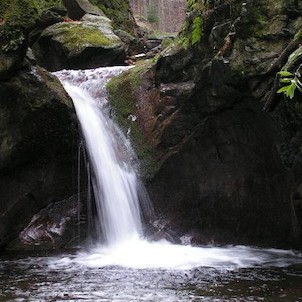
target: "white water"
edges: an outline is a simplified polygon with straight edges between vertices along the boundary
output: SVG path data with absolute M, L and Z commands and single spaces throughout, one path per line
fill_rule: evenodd
M 73 256 L 64 258 L 51 264 L 53 268 L 72 267 L 78 265 L 83 265 L 87 267 L 102 267 L 115 265 L 142 269 L 149 268 L 174 269 L 190 269 L 194 267 L 215 267 L 232 269 L 241 267 L 268 266 L 284 266 L 294 263 L 301 262 L 301 255 L 290 251 L 267 249 L 267 250 L 241 246 L 219 248 L 210 247 L 200 248 L 188 246 L 174 245 L 164 241 L 151 243 L 143 239 L 142 228 L 140 202 L 149 202 L 144 190 L 140 184 L 134 169 L 131 165 L 131 160 L 135 157 L 128 141 L 109 117 L 109 111 L 106 106 L 107 102 L 105 90 L 105 85 L 111 77 L 123 71 L 125 67 L 115 67 L 81 71 L 63 71 L 56 73 L 63 83 L 65 88 L 73 99 L 77 114 L 80 122 L 94 172 L 94 193 L 102 232 L 107 244 L 98 246 L 89 251 Z
M 83 75 L 84 71 L 66 71 L 62 73 L 64 78 L 63 83 L 66 90 L 73 100 L 77 115 L 80 122 L 85 141 L 94 173 L 93 184 L 97 210 L 100 224 L 102 227 L 102 233 L 105 238 L 107 244 L 111 245 L 142 236 L 142 224 L 140 216 L 139 197 L 139 185 L 136 173 L 130 164 L 128 157 L 132 155 L 132 151 L 129 142 L 106 114 L 106 94 L 102 96 L 106 84 L 110 78 L 110 73 L 117 74 L 121 72 L 124 68 L 104 68 L 102 72 L 94 71 L 87 71 L 83 82 L 77 84 Z M 69 80 L 66 79 L 66 75 L 69 75 Z M 101 73 L 105 77 L 100 77 Z M 95 96 L 100 96 L 97 100 Z M 104 113 L 101 111 L 102 106 Z

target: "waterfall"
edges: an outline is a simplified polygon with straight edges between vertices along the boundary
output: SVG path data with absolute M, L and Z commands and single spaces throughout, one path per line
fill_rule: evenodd
M 107 244 L 111 245 L 120 243 L 134 238 L 138 238 L 142 236 L 142 228 L 140 202 L 148 202 L 148 198 L 138 178 L 135 167 L 132 162 L 135 157 L 129 141 L 123 134 L 109 116 L 110 112 L 107 97 L 105 86 L 112 77 L 119 74 L 129 67 L 109 67 L 90 70 L 66 70 L 55 73 L 62 83 L 64 87 L 73 100 L 78 119 L 80 123 L 86 146 L 93 169 L 93 187 L 97 212 L 103 236 Z M 145 196 L 144 200 L 138 200 Z
M 176 245 L 163 240 L 155 242 L 150 242 L 142 238 L 141 204 L 143 209 L 148 209 L 148 196 L 136 173 L 135 161 L 136 158 L 129 141 L 109 117 L 110 113 L 105 86 L 111 77 L 120 73 L 128 67 L 111 67 L 92 70 L 55 72 L 72 98 L 82 130 L 91 163 L 93 167 L 91 176 L 99 221 L 106 244 L 96 245 L 91 250 L 50 262 L 49 266 L 55 269 L 60 269 L 64 268 L 73 270 L 75 266 L 97 268 L 116 266 L 141 269 L 154 268 L 185 270 L 198 267 L 216 267 L 226 269 L 260 266 L 286 266 L 292 263 L 301 263 L 301 256 L 292 251 L 268 249 L 260 249 L 242 246 L 214 247 L 193 247 L 189 245 Z

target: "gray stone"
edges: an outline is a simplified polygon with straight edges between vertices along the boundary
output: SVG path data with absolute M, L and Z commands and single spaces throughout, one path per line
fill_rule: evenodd
M 87 0 L 62 0 L 64 5 L 67 9 L 68 15 L 72 20 L 79 20 L 87 13 L 102 16 L 104 16 L 103 12 L 96 6 L 92 4 Z

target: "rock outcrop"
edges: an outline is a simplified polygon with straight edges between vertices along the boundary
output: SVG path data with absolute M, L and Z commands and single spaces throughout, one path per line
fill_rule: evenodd
M 74 169 L 76 165 L 76 159 L 78 139 L 77 125 L 72 102 L 57 79 L 38 66 L 29 66 L 25 69 L 21 70 L 13 77 L 0 83 L 0 175 L 0 193 L 1 197 L 0 212 L 0 247 L 5 246 L 10 240 L 14 239 L 35 213 L 50 203 L 64 199 L 74 194 L 76 190 Z
M 293 169 L 285 165 L 281 148 L 284 133 L 274 115 L 262 111 L 264 104 L 268 101 L 275 77 L 290 53 L 284 56 L 289 44 L 299 46 L 295 35 L 301 28 L 302 8 L 300 3 L 293 1 L 210 1 L 200 1 L 189 2 L 186 24 L 176 43 L 162 53 L 157 63 L 145 68 L 130 70 L 128 75 L 112 81 L 108 86 L 118 121 L 131 133 L 134 145 L 142 162 L 142 174 L 148 178 L 148 188 L 158 213 L 170 222 L 170 227 L 182 233 L 194 234 L 195 242 L 242 243 L 284 246 L 292 246 L 299 243 L 299 226 L 291 195 L 297 190 L 297 180 L 293 180 Z M 128 90 L 127 97 L 121 96 L 118 90 L 122 87 Z

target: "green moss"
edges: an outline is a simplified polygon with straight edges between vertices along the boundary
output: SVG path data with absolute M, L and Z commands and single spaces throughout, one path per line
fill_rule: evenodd
M 187 16 L 185 21 L 182 26 L 179 34 L 179 38 L 178 42 L 183 48 L 187 49 L 192 46 L 197 45 L 202 41 L 203 33 L 203 14 L 208 8 L 208 2 L 204 0 L 187 0 Z
M 147 139 L 138 121 L 133 121 L 128 117 L 131 115 L 137 115 L 137 110 L 136 108 L 138 91 L 140 88 L 142 82 L 141 78 L 147 70 L 154 64 L 150 62 L 142 62 L 130 70 L 114 78 L 108 83 L 107 88 L 110 102 L 115 112 L 115 117 L 117 122 L 126 133 L 130 128 L 130 133 L 132 144 L 141 163 L 141 171 L 143 178 L 150 179 L 158 169 L 160 165 L 160 161 L 155 156 L 152 145 Z
M 294 39 L 294 41 L 296 41 L 300 39 L 302 39 L 302 29 L 301 29 L 295 34 Z
M 83 47 L 87 47 L 87 45 L 94 47 L 103 46 L 101 47 L 108 48 L 115 47 L 119 42 L 118 38 L 113 36 L 109 36 L 109 37 L 102 33 L 101 29 L 96 26 L 91 25 L 86 25 L 82 23 L 73 23 L 59 23 L 46 30 L 42 35 L 51 35 L 55 32 L 56 39 L 65 45 L 64 46 L 72 52 L 76 52 L 82 50 Z
M 41 10 L 39 5 L 36 0 L 15 0 L 11 1 L 1 1 L 0 8 L 0 17 L 4 19 L 6 23 L 12 24 L 26 28 L 30 28 L 34 25 L 40 14 Z
M 108 83 L 107 88 L 109 95 L 111 103 L 116 110 L 118 122 L 123 126 L 129 126 L 129 121 L 126 120 L 130 114 L 135 114 L 136 109 L 135 108 L 136 101 L 135 96 L 135 91 L 139 88 L 141 81 L 140 77 L 142 72 L 147 66 L 144 64 L 140 64 L 119 76 L 115 77 Z
M 51 8 L 55 8 L 53 7 L 58 8 L 64 10 L 65 10 L 65 8 L 62 2 L 62 0 L 40 0 L 39 3 L 40 6 L 42 10 L 50 9 Z
M 199 42 L 200 42 L 201 39 L 203 34 L 203 21 L 201 16 L 196 16 L 193 21 L 192 28 L 191 41 L 192 45 L 194 45 Z

